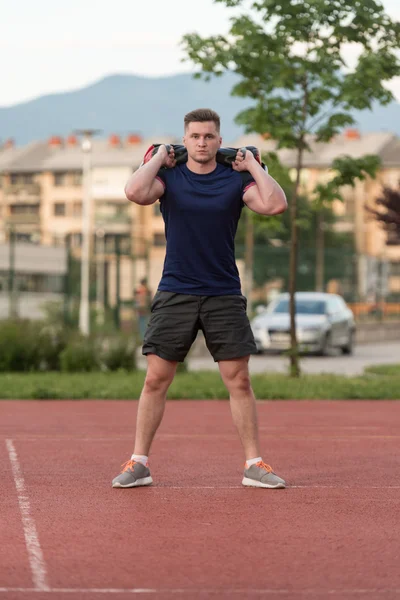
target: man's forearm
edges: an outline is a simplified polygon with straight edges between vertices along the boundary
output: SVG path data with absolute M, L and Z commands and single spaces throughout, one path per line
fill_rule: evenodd
M 149 193 L 155 178 L 158 172 L 163 165 L 165 157 L 164 157 L 161 152 L 154 156 L 145 164 L 133 173 L 125 185 L 125 193 L 128 199 L 131 200 L 146 198 Z
M 280 186 L 261 166 L 258 162 L 254 161 L 249 168 L 249 172 L 255 181 L 262 201 L 266 210 L 266 214 L 274 214 L 276 208 L 278 213 L 286 209 L 287 203 L 285 194 Z

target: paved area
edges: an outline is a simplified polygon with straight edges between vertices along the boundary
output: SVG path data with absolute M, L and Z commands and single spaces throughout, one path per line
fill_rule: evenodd
M 357 346 L 353 356 L 345 356 L 338 352 L 328 357 L 304 356 L 301 360 L 301 367 L 303 372 L 312 374 L 327 373 L 351 376 L 361 374 L 368 365 L 400 363 L 400 341 L 375 344 L 365 344 Z M 287 373 L 289 360 L 284 356 L 266 354 L 259 356 L 252 356 L 250 362 L 250 369 L 252 373 L 274 372 Z M 190 370 L 207 370 L 218 369 L 210 356 L 190 358 L 188 363 Z M 145 359 L 141 357 L 138 364 L 145 369 Z

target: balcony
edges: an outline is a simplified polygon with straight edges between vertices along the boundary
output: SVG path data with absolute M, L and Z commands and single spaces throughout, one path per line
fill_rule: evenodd
M 5 218 L 5 223 L 10 226 L 27 225 L 31 225 L 36 226 L 40 225 L 40 214 L 35 214 L 28 213 L 26 214 L 16 214 L 10 215 Z
M 99 211 L 95 211 L 95 220 L 96 224 L 101 224 L 105 225 L 112 224 L 117 224 L 130 225 L 132 220 L 131 215 L 126 213 L 116 213 L 112 214 L 104 212 Z
M 131 230 L 132 219 L 130 215 L 122 213 L 116 214 L 109 214 L 99 211 L 95 211 L 95 228 L 104 230 L 106 234 L 130 234 Z
M 29 184 L 13 184 L 9 185 L 4 188 L 4 199 L 6 203 L 22 202 L 25 203 L 39 203 L 40 199 L 41 187 L 39 183 L 33 183 Z

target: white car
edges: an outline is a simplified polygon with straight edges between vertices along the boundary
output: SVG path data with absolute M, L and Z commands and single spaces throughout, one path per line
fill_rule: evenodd
M 353 313 L 346 304 L 342 297 L 335 294 L 312 292 L 297 292 L 295 296 L 296 306 L 296 334 L 300 352 L 311 352 L 325 355 L 330 353 L 331 348 L 340 348 L 344 354 L 352 354 L 353 350 L 356 326 Z M 281 294 L 250 322 L 259 352 L 268 351 L 283 351 L 290 348 L 290 331 L 289 294 Z

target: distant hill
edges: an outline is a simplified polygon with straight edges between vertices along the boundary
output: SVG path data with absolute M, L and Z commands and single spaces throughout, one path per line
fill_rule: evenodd
M 211 107 L 222 115 L 222 134 L 225 142 L 231 142 L 244 131 L 233 122 L 237 113 L 251 104 L 251 100 L 231 97 L 230 93 L 235 81 L 235 75 L 231 74 L 206 82 L 192 78 L 189 73 L 167 77 L 148 78 L 131 75 L 112 75 L 84 88 L 68 92 L 43 96 L 30 101 L 0 109 L 0 139 L 14 138 L 18 145 L 35 140 L 44 139 L 54 134 L 65 135 L 78 128 L 97 128 L 102 130 L 104 136 L 110 133 L 124 134 L 135 131 L 146 137 L 161 135 L 181 136 L 183 115 L 194 108 Z M 355 113 L 360 131 L 392 131 L 400 135 L 400 103 L 394 102 L 386 107 L 377 106 L 370 112 Z

